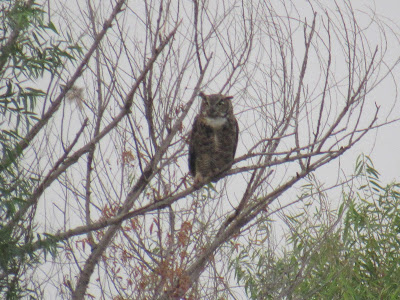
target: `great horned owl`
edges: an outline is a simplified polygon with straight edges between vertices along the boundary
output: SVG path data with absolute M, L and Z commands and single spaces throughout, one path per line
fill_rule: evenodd
M 230 169 L 233 163 L 238 141 L 238 124 L 233 113 L 233 107 L 231 102 L 232 96 L 226 96 L 219 94 L 206 95 L 201 91 L 199 95 L 202 99 L 200 112 L 196 117 L 194 121 L 190 138 L 189 149 L 189 169 L 191 174 L 194 178 L 195 184 L 210 180 L 217 181 L 220 174 Z

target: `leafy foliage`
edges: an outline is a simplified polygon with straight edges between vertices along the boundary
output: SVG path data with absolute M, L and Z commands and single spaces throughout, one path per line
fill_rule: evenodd
M 238 282 L 244 283 L 247 295 L 254 299 L 398 299 L 400 292 L 398 281 L 400 274 L 400 254 L 398 250 L 400 241 L 400 183 L 392 183 L 385 186 L 379 181 L 379 174 L 368 157 L 361 156 L 357 159 L 355 172 L 359 185 L 359 189 L 343 192 L 343 202 L 335 217 L 339 221 L 332 226 L 327 226 L 321 221 L 313 224 L 302 215 L 290 219 L 298 225 L 298 230 L 292 233 L 289 239 L 290 243 L 283 251 L 283 255 L 278 255 L 276 251 L 261 249 L 253 250 L 245 249 L 233 264 Z
M 29 218 L 21 222 L 14 222 L 15 213 L 28 201 L 39 179 L 32 171 L 33 166 L 26 166 L 20 157 L 22 151 L 18 144 L 41 117 L 36 109 L 38 103 L 45 101 L 47 94 L 38 87 L 37 80 L 45 80 L 54 76 L 63 68 L 66 61 L 73 61 L 75 56 L 80 53 L 80 48 L 75 46 L 69 46 L 70 42 L 62 39 L 52 21 L 46 22 L 44 13 L 38 4 L 33 1 L 14 1 L 3 1 L 0 16 L 2 38 L 0 48 L 0 123 L 1 127 L 0 136 L 1 155 L 0 160 L 0 292 L 1 298 L 14 299 L 29 295 L 34 296 L 36 292 L 24 290 L 25 270 L 38 262 L 39 258 L 32 246 L 36 240 L 39 244 L 42 238 L 35 234 L 35 227 L 32 219 L 33 214 L 29 214 Z M 55 253 L 55 245 L 56 241 L 47 239 L 46 245 L 42 245 L 46 252 Z

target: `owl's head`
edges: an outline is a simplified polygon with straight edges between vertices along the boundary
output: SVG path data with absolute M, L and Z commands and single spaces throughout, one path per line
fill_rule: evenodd
M 217 94 L 207 95 L 200 91 L 199 95 L 202 99 L 202 102 L 200 111 L 202 115 L 211 118 L 225 118 L 229 115 L 233 114 L 233 107 L 231 102 L 232 96 L 225 96 L 221 94 Z

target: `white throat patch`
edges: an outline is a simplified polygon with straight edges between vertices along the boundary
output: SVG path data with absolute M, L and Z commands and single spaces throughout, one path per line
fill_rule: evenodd
M 222 126 L 227 122 L 227 118 L 221 117 L 213 118 L 205 117 L 205 123 L 210 126 L 214 128 L 217 128 Z

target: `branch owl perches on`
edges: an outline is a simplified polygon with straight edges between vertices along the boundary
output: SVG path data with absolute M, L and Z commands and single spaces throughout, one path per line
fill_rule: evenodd
M 200 111 L 194 121 L 190 137 L 189 146 L 189 170 L 194 179 L 195 185 L 201 182 L 206 182 L 210 180 L 216 182 L 221 174 L 231 168 L 234 158 L 238 142 L 238 135 L 239 131 L 238 124 L 233 112 L 233 108 L 231 100 L 233 96 L 226 96 L 219 94 L 205 95 L 202 91 L 198 94 L 202 99 Z

